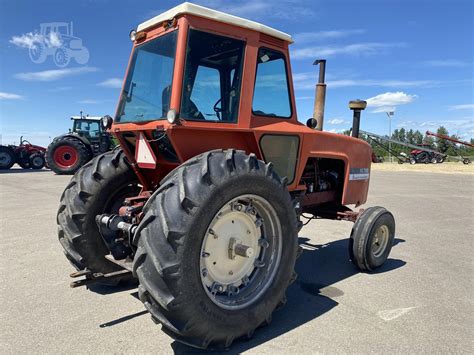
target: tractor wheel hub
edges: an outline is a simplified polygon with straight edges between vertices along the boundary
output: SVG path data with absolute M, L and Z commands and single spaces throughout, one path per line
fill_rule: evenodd
M 257 217 L 246 211 L 245 206 L 241 205 L 238 207 L 232 204 L 228 204 L 222 208 L 211 224 L 203 244 L 203 251 L 202 255 L 206 255 L 202 261 L 205 276 L 204 281 L 210 287 L 215 281 L 226 289 L 231 285 L 239 287 L 242 283 L 242 279 L 250 276 L 255 267 L 254 262 L 259 253 L 260 248 L 258 242 L 261 236 L 261 230 L 256 226 Z
M 203 286 L 210 299 L 219 306 L 226 309 L 240 309 L 258 299 L 269 286 L 280 263 L 281 247 L 281 228 L 276 212 L 267 200 L 255 195 L 242 195 L 226 203 L 213 218 L 203 239 L 200 257 L 200 273 Z

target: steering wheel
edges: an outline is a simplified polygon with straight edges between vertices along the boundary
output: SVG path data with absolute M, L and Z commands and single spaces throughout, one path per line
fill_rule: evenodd
M 200 112 L 198 108 L 192 100 L 189 100 L 189 109 L 188 111 L 192 118 L 198 120 L 205 120 L 205 119 L 204 115 Z
M 213 109 L 219 121 L 220 119 L 221 121 L 221 117 L 222 109 L 221 107 L 217 107 L 217 106 L 222 100 L 222 98 L 219 98 L 215 104 L 214 103 Z

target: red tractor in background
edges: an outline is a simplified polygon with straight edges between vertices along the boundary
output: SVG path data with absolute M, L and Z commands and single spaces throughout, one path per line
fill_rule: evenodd
M 439 163 L 443 163 L 447 156 L 441 153 L 436 153 L 432 151 L 433 147 L 429 144 L 419 144 L 420 149 L 414 149 L 410 151 L 410 155 L 409 160 L 410 164 L 424 163 L 427 164 L 432 163 L 434 164 Z M 428 151 L 423 149 L 423 147 L 428 148 Z
M 24 169 L 33 169 L 37 170 L 42 169 L 45 165 L 45 156 L 46 148 L 32 144 L 21 136 L 20 139 L 20 143 L 18 146 L 14 145 L 0 146 L 0 170 L 6 170 L 11 168 L 16 163 Z

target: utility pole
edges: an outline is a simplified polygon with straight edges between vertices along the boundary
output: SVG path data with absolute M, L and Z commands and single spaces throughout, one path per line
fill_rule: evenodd
M 393 110 L 388 112 L 386 112 L 386 113 L 388 117 L 389 123 L 389 136 L 390 140 L 392 138 L 391 127 L 391 118 L 394 114 Z M 389 140 L 389 160 L 390 164 L 392 162 L 391 151 L 391 143 Z

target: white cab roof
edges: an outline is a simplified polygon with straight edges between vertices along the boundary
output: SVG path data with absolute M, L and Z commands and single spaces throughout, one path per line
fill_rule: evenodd
M 72 116 L 71 119 L 74 120 L 86 119 L 89 120 L 101 120 L 101 117 L 95 116 Z
M 167 20 L 171 20 L 178 15 L 183 14 L 189 14 L 241 27 L 246 28 L 260 32 L 283 40 L 292 43 L 293 41 L 291 36 L 285 33 L 259 23 L 221 12 L 191 3 L 186 2 L 142 23 L 137 27 L 137 31 L 141 31 Z

